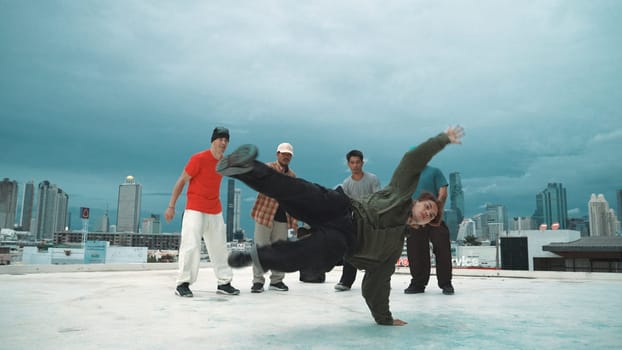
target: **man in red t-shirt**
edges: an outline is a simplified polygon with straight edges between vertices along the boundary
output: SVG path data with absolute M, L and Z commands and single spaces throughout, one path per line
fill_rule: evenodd
M 173 188 L 168 207 L 165 212 L 165 218 L 169 223 L 175 215 L 175 203 L 182 192 L 187 182 L 189 182 L 186 207 L 182 220 L 181 241 L 179 249 L 179 270 L 177 280 L 176 294 L 183 297 L 191 297 L 194 295 L 188 286 L 196 281 L 199 269 L 202 236 L 205 243 L 218 281 L 217 293 L 231 295 L 238 295 L 240 291 L 231 285 L 232 271 L 227 263 L 226 234 L 220 199 L 220 188 L 222 176 L 214 170 L 216 165 L 223 155 L 229 143 L 229 130 L 223 127 L 215 127 L 211 139 L 211 148 L 192 155 Z

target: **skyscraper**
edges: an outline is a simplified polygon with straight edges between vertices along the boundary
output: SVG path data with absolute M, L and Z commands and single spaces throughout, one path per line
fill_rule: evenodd
M 507 212 L 504 205 L 497 204 L 487 204 L 486 207 L 487 220 L 488 230 L 488 238 L 492 241 L 496 241 L 500 234 L 506 230 L 507 226 Z
M 119 186 L 117 213 L 117 223 L 116 228 L 117 232 L 139 232 L 141 203 L 142 193 L 142 186 L 136 183 L 134 177 L 130 175 L 126 177 L 125 182 Z
M 454 241 L 457 239 L 460 221 L 459 223 L 458 219 L 458 215 L 456 210 L 450 208 L 443 211 L 443 220 L 447 226 L 449 230 L 450 236 L 450 241 Z
M 546 188 L 536 196 L 537 209 L 536 212 L 540 211 L 542 222 L 538 222 L 538 218 L 534 215 L 535 220 L 537 225 L 544 223 L 550 228 L 553 223 L 559 223 L 559 229 L 566 229 L 568 220 L 567 213 L 567 209 L 566 190 L 561 183 L 549 183 Z
M 48 239 L 52 239 L 55 232 L 64 231 L 67 225 L 68 203 L 68 195 L 55 185 L 46 180 L 38 184 L 37 215 L 36 224 L 34 233 L 37 240 Z
M 482 239 L 489 239 L 488 222 L 488 217 L 487 213 L 479 213 L 475 215 L 472 218 L 475 223 L 475 228 L 476 232 L 475 236 Z
M 108 212 L 108 208 L 106 208 L 101 220 L 101 224 L 100 231 L 105 233 L 109 232 L 110 226 L 110 221 Z
M 240 222 L 241 208 L 241 189 L 237 188 L 235 189 L 234 202 L 234 222 L 233 224 L 234 228 L 234 232 L 242 231 Z
M 472 236 L 477 237 L 476 225 L 475 221 L 472 220 L 467 218 L 460 223 L 459 228 L 458 235 L 456 240 L 459 241 L 464 241 L 467 236 Z
M 617 212 L 618 220 L 621 221 L 622 221 L 622 189 L 618 189 L 617 191 L 616 189 L 617 205 Z
M 456 211 L 457 215 L 458 223 L 462 221 L 464 217 L 464 193 L 462 189 L 461 178 L 459 172 L 454 172 L 449 174 L 450 182 L 450 208 Z
M 8 228 L 13 229 L 15 228 L 16 216 L 17 201 L 18 185 L 16 181 L 7 179 L 9 178 L 5 178 L 0 184 L 0 228 Z
M 616 232 L 616 221 L 615 214 L 612 209 L 610 209 L 606 200 L 603 194 L 596 195 L 592 194 L 588 203 L 590 236 L 613 236 Z
M 227 242 L 233 241 L 234 225 L 234 206 L 235 188 L 235 184 L 234 179 L 228 179 L 227 185 L 228 185 L 227 196 L 227 200 L 226 231 L 226 236 Z
M 25 186 L 22 203 L 20 222 L 21 229 L 25 231 L 31 231 L 31 226 L 32 218 L 34 203 L 34 197 L 35 193 L 33 181 L 30 181 L 25 184 Z
M 149 218 L 144 218 L 142 221 L 142 233 L 157 234 L 161 233 L 161 228 L 160 215 L 156 214 L 151 214 Z
M 535 228 L 532 223 L 532 217 L 513 217 L 513 220 L 511 224 L 511 229 L 514 230 L 518 231 L 525 230 L 531 230 Z
M 540 193 L 536 194 L 536 208 L 532 216 L 532 220 L 534 227 L 538 227 L 542 224 L 544 223 L 544 195 L 541 191 Z
M 150 216 L 153 220 L 152 233 L 157 234 L 158 234 L 162 233 L 161 224 L 160 214 L 151 214 L 151 216 Z

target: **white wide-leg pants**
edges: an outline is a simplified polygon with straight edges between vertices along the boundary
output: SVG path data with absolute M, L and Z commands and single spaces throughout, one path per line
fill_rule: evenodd
M 201 236 L 203 238 L 219 285 L 228 284 L 232 279 L 232 269 L 227 265 L 226 232 L 222 213 L 214 214 L 207 214 L 193 210 L 185 210 L 182 222 L 181 239 L 179 251 L 179 269 L 177 281 L 177 285 L 186 282 L 191 284 L 196 281 L 199 269 L 201 248 Z

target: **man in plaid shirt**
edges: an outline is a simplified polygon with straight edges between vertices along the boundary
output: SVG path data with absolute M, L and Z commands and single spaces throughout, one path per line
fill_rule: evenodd
M 289 228 L 296 230 L 298 225 L 296 219 L 290 216 L 281 208 L 276 200 L 261 193 L 258 193 L 257 198 L 251 211 L 251 216 L 256 222 L 255 226 L 254 241 L 257 246 L 268 245 L 280 240 L 285 241 L 287 238 Z M 278 160 L 266 164 L 277 171 L 284 174 L 292 177 L 296 177 L 294 171 L 288 167 L 293 155 L 293 148 L 291 144 L 287 143 L 281 143 L 277 148 L 276 156 Z M 271 270 L 269 290 L 288 291 L 288 286 L 283 283 L 285 272 Z M 253 265 L 253 284 L 251 288 L 251 293 L 260 293 L 264 291 L 264 271 Z

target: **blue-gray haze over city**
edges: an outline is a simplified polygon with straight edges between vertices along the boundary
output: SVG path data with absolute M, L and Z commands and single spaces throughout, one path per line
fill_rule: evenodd
M 530 216 L 535 208 L 535 195 L 553 181 L 566 187 L 570 216 L 584 216 L 591 193 L 602 193 L 615 208 L 615 190 L 622 188 L 620 152 L 622 145 L 622 30 L 620 1 L 315 1 L 309 2 L 253 1 L 68 1 L 0 0 L 0 177 L 19 181 L 22 192 L 24 182 L 49 180 L 67 192 L 74 218 L 80 206 L 90 207 L 99 216 L 108 205 L 114 221 L 119 184 L 130 174 L 143 186 L 142 215 L 164 212 L 174 183 L 191 154 L 208 148 L 212 127 L 222 125 L 232 130 L 229 152 L 245 142 L 259 145 L 261 161 L 273 161 L 278 143 L 292 142 L 295 154 L 291 166 L 299 176 L 332 188 L 349 175 L 344 156 L 352 147 L 365 151 L 365 170 L 376 173 L 384 185 L 404 151 L 453 124 L 463 124 L 467 133 L 462 146 L 450 146 L 431 162 L 446 173 L 461 172 L 467 217 L 478 213 L 486 203 L 504 204 L 511 215 Z M 253 226 L 248 214 L 256 193 L 238 183 L 242 190 L 242 227 L 249 232 Z M 179 231 L 182 199 L 175 222 L 162 226 L 165 232 Z

